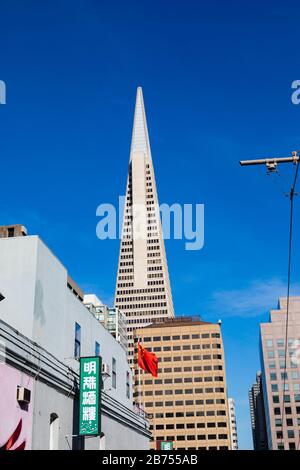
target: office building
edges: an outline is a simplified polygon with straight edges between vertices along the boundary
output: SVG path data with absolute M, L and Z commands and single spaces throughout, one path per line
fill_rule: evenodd
M 249 391 L 249 399 L 250 411 L 252 434 L 253 442 L 253 446 L 254 450 L 268 450 L 268 441 L 266 427 L 266 421 L 264 403 L 262 381 L 262 376 L 261 372 L 257 372 L 256 377 L 256 382 L 254 383 Z
M 172 442 L 174 449 L 178 450 L 191 449 L 208 450 L 230 449 L 230 428 L 226 387 L 226 379 L 224 353 L 220 324 L 207 323 L 197 317 L 176 317 L 135 331 L 135 346 L 139 338 L 144 347 L 157 355 L 159 363 L 158 378 L 153 377 L 139 368 L 136 362 L 135 375 L 135 387 L 134 398 L 148 414 L 153 435 L 152 449 L 157 448 L 161 442 Z
M 137 93 L 129 165 L 124 212 L 122 239 L 120 245 L 120 251 L 115 296 L 115 305 L 126 315 L 128 323 L 128 344 L 129 362 L 133 368 L 134 355 L 133 332 L 135 328 L 139 328 L 147 325 L 158 319 L 172 318 L 174 314 L 164 243 L 161 227 L 157 193 L 145 112 L 142 91 L 139 87 Z
M 290 297 L 287 338 L 286 342 L 287 308 L 287 298 L 280 298 L 277 310 L 271 310 L 269 322 L 260 324 L 260 338 L 263 394 L 264 400 L 268 441 L 268 448 L 274 450 L 289 450 L 300 449 L 299 441 L 300 419 L 300 362 L 299 358 L 300 344 L 300 297 Z

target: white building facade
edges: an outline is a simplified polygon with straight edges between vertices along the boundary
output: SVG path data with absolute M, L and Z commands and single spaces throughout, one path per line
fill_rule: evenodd
M 86 308 L 67 286 L 68 274 L 66 269 L 37 236 L 0 238 L 0 283 L 3 299 L 0 303 L 0 347 L 1 351 L 0 374 L 0 395 L 2 396 L 0 414 L 5 418 L 0 425 L 0 448 L 11 435 L 20 435 L 14 446 L 23 446 L 27 449 L 47 449 L 51 448 L 64 449 L 148 449 L 150 436 L 147 420 L 133 412 L 131 375 L 125 350 Z M 85 438 L 85 442 L 78 435 L 78 398 L 79 362 L 74 355 L 82 356 L 100 355 L 103 363 L 109 365 L 111 373 L 103 382 L 103 389 L 101 393 L 101 405 L 102 437 Z M 16 400 L 18 386 L 30 391 L 30 400 L 25 406 Z M 21 433 L 14 433 L 18 426 L 22 428 Z
M 231 450 L 238 450 L 238 441 L 237 428 L 236 417 L 235 402 L 233 398 L 228 398 L 229 419 L 230 425 L 230 430 L 231 446 Z
M 119 259 L 115 296 L 115 305 L 126 315 L 128 323 L 128 346 L 129 363 L 133 368 L 134 360 L 134 350 L 133 333 L 136 328 L 141 328 L 150 324 L 155 321 L 174 317 L 173 304 L 164 243 L 161 225 L 157 192 L 145 111 L 143 99 L 142 89 L 138 88 L 137 92 L 127 184 L 122 236 Z

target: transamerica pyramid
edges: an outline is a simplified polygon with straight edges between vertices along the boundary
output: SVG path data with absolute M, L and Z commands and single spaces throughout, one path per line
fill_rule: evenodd
M 174 317 L 174 312 L 166 257 L 161 225 L 157 193 L 143 98 L 142 90 L 139 86 L 137 92 L 130 155 L 123 223 L 115 296 L 115 305 L 126 315 L 128 324 L 128 351 L 129 363 L 133 368 L 134 360 L 133 330 L 166 318 Z

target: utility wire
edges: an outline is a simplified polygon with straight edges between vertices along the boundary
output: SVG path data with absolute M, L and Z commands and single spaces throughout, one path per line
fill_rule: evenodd
M 288 273 L 287 296 L 287 307 L 286 320 L 285 343 L 285 352 L 284 371 L 283 394 L 283 400 L 281 414 L 281 445 L 283 442 L 283 434 L 285 410 L 285 400 L 286 392 L 285 394 L 287 363 L 288 341 L 289 313 L 290 305 L 290 295 L 291 273 L 292 259 L 292 255 L 293 227 L 293 217 L 294 201 L 295 191 L 297 180 L 300 160 L 298 160 L 295 172 L 294 180 L 290 192 L 290 211 L 289 234 L 289 238 L 288 261 Z M 298 435 L 298 442 L 297 449 L 299 448 L 300 442 L 300 435 Z

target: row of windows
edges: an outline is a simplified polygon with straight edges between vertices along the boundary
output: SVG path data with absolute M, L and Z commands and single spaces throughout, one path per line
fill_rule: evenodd
M 291 396 L 289 395 L 284 394 L 283 397 L 283 402 L 286 403 L 290 403 L 291 401 Z M 272 397 L 273 403 L 280 403 L 281 401 L 279 396 L 277 395 L 273 395 Z M 294 394 L 294 398 L 293 396 L 295 402 L 300 403 L 300 394 Z
M 182 351 L 193 350 L 197 350 L 204 349 L 202 350 L 209 349 L 220 349 L 222 344 L 218 343 L 206 343 L 202 344 L 202 345 L 198 343 L 199 344 L 195 344 L 173 345 L 172 349 L 171 346 L 166 346 L 162 347 L 154 346 L 153 349 L 154 352 L 162 352 L 160 351 L 167 352 L 172 350 L 175 351 L 179 351 L 184 350 Z
M 294 380 L 298 380 L 299 378 L 299 372 L 297 371 L 291 371 L 290 376 L 291 379 Z M 282 373 L 281 372 L 280 377 L 282 381 L 287 380 L 288 380 L 289 376 L 288 372 L 284 373 Z M 270 380 L 273 381 L 277 381 L 277 373 L 270 373 Z
M 268 350 L 267 354 L 269 359 L 272 359 L 276 357 L 283 358 L 285 358 L 285 349 L 278 349 L 276 353 L 277 353 L 276 355 L 274 350 Z M 291 357 L 295 354 L 295 350 L 293 349 L 288 351 L 288 355 Z
M 183 377 L 173 378 L 157 379 L 153 380 L 149 379 L 143 380 L 145 381 L 141 380 L 136 384 L 153 385 L 153 383 L 158 384 L 171 384 L 184 383 L 201 382 L 205 382 L 222 381 L 224 380 L 222 376 L 218 376 L 212 377 L 213 376 L 204 377 L 200 377 L 196 376 L 198 377 Z
M 150 295 L 146 296 L 130 297 L 120 297 L 117 299 L 119 303 L 120 302 L 128 302 L 143 301 L 158 300 L 162 299 L 166 299 L 166 295 L 164 294 L 160 294 L 162 295 Z
M 212 355 L 200 355 L 186 356 L 158 357 L 158 362 L 169 362 L 174 361 L 172 362 L 190 361 L 192 360 L 197 361 L 202 360 L 202 361 L 206 360 L 210 360 L 214 359 L 215 360 L 219 360 L 223 357 L 219 354 L 214 354 Z
M 286 435 L 288 439 L 293 439 L 295 438 L 295 434 L 294 430 L 287 430 L 287 431 Z M 279 439 L 283 439 L 283 432 L 281 431 L 276 431 L 276 438 Z M 300 438 L 300 435 L 299 436 Z
M 278 364 L 280 369 L 284 369 L 290 365 L 290 368 L 297 368 L 298 366 L 298 364 L 294 361 L 290 361 L 290 364 L 286 363 L 288 361 L 283 360 L 279 360 Z M 274 361 L 270 362 L 269 363 L 269 369 L 276 369 L 276 362 Z
M 203 370 L 201 366 L 187 366 L 185 367 L 177 367 L 171 368 L 173 367 L 163 368 L 158 368 L 158 372 L 159 374 L 164 373 L 175 373 L 190 372 L 195 371 L 193 372 L 198 372 L 204 370 L 210 370 L 205 367 L 209 367 L 211 368 L 212 366 L 203 366 Z M 222 370 L 222 366 L 220 365 L 216 365 L 215 367 L 214 365 L 214 370 Z M 136 370 L 134 374 L 138 375 L 138 370 Z M 158 380 L 160 379 L 155 379 Z
M 225 440 L 229 437 L 228 436 L 227 434 L 219 434 L 218 436 L 215 434 L 203 434 L 199 435 L 186 435 L 168 436 L 164 437 L 162 436 L 156 437 L 156 440 L 177 441 L 183 441 L 188 440 L 186 441 L 203 440 L 214 440 L 218 439 L 221 440 Z
M 154 415 L 156 419 L 173 418 L 174 418 L 174 416 L 177 418 L 192 417 L 197 416 L 195 417 L 213 416 L 226 416 L 226 410 L 207 410 L 206 412 L 202 411 L 198 411 L 194 412 L 194 411 L 179 412 L 173 413 L 175 412 L 170 412 L 162 413 L 164 412 L 159 412 Z M 204 423 L 197 423 L 197 427 L 204 427 Z
M 300 384 L 298 383 L 293 383 L 292 386 L 293 391 L 297 392 L 300 391 Z M 288 383 L 282 383 L 281 390 L 284 391 L 289 391 L 290 386 L 289 385 Z M 278 392 L 279 390 L 278 384 L 271 384 L 271 391 L 274 392 Z
M 156 259 L 148 259 L 147 261 L 147 265 L 161 264 L 162 262 L 161 258 L 160 257 Z M 157 255 L 158 257 L 159 253 L 156 252 L 150 254 Z
M 275 342 L 277 346 L 278 347 L 285 347 L 285 340 L 283 339 L 278 339 L 273 341 L 273 339 L 269 339 L 267 340 L 266 341 L 266 346 L 269 348 L 273 348 L 274 344 Z M 297 341 L 300 341 L 300 339 L 290 338 L 288 340 L 288 345 L 290 346 L 295 345 L 293 344 Z
M 122 306 L 122 310 L 134 310 L 148 308 L 167 307 L 167 303 L 165 302 L 156 302 L 154 303 L 135 304 L 123 305 Z M 118 305 L 123 302 L 119 299 L 116 299 L 116 304 L 118 304 Z
M 275 417 L 276 416 L 281 415 L 281 411 L 282 411 L 280 407 L 276 407 L 273 409 Z M 292 413 L 292 408 L 290 407 L 285 407 L 285 414 L 287 415 L 291 415 Z M 295 411 L 297 412 L 295 413 L 300 415 L 300 406 L 296 406 Z
M 131 294 L 131 295 L 138 294 L 150 293 L 159 292 L 165 292 L 165 288 L 164 287 L 161 287 L 157 288 L 139 289 L 117 291 L 117 295 L 119 295 L 124 294 L 122 295 Z
M 210 428 L 223 427 L 227 427 L 227 426 L 226 422 L 218 422 L 220 423 L 212 422 L 209 422 L 205 423 L 179 423 L 173 424 L 175 423 L 169 424 L 157 424 L 153 426 L 149 426 L 151 430 L 155 429 L 156 430 L 162 430 L 167 429 L 165 430 L 174 429 L 195 429 L 197 424 L 197 428 L 206 428 L 204 427 Z
M 146 408 L 150 408 L 154 406 L 156 407 L 179 406 L 183 406 L 204 405 L 225 404 L 225 399 L 206 399 L 205 401 L 203 400 L 186 400 L 184 401 L 180 400 L 173 402 L 175 401 L 169 401 L 161 402 L 163 401 L 153 402 L 146 402 L 145 404 Z
M 294 426 L 294 422 L 292 418 L 287 418 L 286 421 L 286 425 L 287 427 L 291 427 Z M 280 418 L 276 419 L 275 420 L 275 426 L 277 427 L 281 427 L 282 425 L 282 419 Z M 297 418 L 297 425 L 300 426 L 300 418 Z
M 288 446 L 289 450 L 296 450 L 296 446 L 295 442 L 291 442 L 287 444 L 289 445 Z M 278 450 L 284 450 L 285 448 L 284 443 L 280 443 L 279 445 L 278 443 Z
M 148 317 L 152 322 L 152 318 L 149 318 L 151 317 L 155 317 L 158 315 L 162 316 L 163 314 L 167 315 L 168 311 L 169 310 L 163 309 L 159 309 L 161 310 L 157 310 L 147 311 L 149 310 L 137 312 L 138 313 L 128 314 L 127 319 L 127 323 L 130 324 L 134 324 L 143 323 L 143 324 L 148 321 L 147 318 L 139 318 L 141 317 Z M 130 328 L 132 329 L 127 328 L 127 331 L 131 331 L 135 329 L 137 328 Z M 138 314 L 139 316 L 138 318 L 134 316 Z M 116 300 L 116 304 L 117 306 L 117 302 Z
M 201 335 L 199 334 L 186 334 L 169 336 L 165 336 L 159 337 L 161 336 L 148 337 L 144 337 L 143 340 L 145 342 L 169 341 L 185 340 L 194 339 L 198 339 L 203 338 L 201 339 L 216 338 L 220 338 L 220 333 L 202 333 Z
M 204 388 L 206 389 L 201 388 L 189 389 L 180 389 L 154 390 L 156 391 L 150 390 L 146 390 L 145 392 L 141 391 L 139 392 L 135 392 L 135 396 L 141 395 L 142 396 L 151 396 L 156 395 L 154 396 L 165 395 L 185 395 L 189 394 L 218 393 L 224 393 L 224 388 L 222 387 L 217 387 L 213 388 L 211 387 L 209 388 Z

